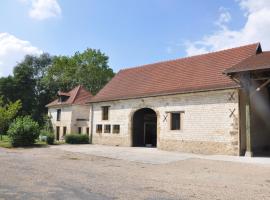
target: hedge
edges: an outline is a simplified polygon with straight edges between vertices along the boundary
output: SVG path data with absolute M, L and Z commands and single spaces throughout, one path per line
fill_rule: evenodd
M 10 136 L 12 146 L 29 146 L 34 144 L 36 139 L 38 138 L 40 132 L 38 123 L 32 120 L 30 116 L 25 116 L 23 117 L 19 117 L 14 120 L 11 124 L 8 131 L 9 138 Z
M 89 142 L 89 137 L 87 135 L 75 134 L 69 134 L 65 136 L 65 142 L 71 144 L 88 144 Z

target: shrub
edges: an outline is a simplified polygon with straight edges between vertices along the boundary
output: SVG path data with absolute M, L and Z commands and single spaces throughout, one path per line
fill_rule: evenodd
M 65 138 L 65 142 L 71 144 L 88 144 L 89 142 L 89 137 L 87 135 L 73 134 L 68 134 L 70 135 L 66 135 Z
M 38 123 L 32 120 L 30 116 L 25 116 L 23 117 L 17 117 L 11 124 L 8 131 L 9 138 L 10 136 L 12 146 L 28 146 L 34 144 L 35 140 L 38 138 L 39 134 L 39 127 Z
M 42 136 L 41 139 L 42 140 L 44 136 L 45 138 L 46 143 L 51 145 L 55 143 L 54 142 L 55 137 L 53 133 L 49 131 L 43 130 L 41 130 L 40 135 Z

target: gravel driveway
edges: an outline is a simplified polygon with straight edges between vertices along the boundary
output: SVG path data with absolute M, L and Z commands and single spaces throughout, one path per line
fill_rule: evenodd
M 1 149 L 0 147 L 0 165 L 1 169 L 0 178 L 0 199 L 92 199 L 150 199 L 251 199 L 270 199 L 270 165 L 241 163 L 237 162 L 229 162 L 196 158 L 192 158 L 173 161 L 165 163 L 154 164 L 141 162 L 133 162 L 128 160 L 111 158 L 89 154 L 68 151 L 57 148 Z

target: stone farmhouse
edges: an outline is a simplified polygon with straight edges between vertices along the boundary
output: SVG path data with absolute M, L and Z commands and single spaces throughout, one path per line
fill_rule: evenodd
M 56 140 L 63 140 L 65 135 L 71 133 L 83 133 L 89 135 L 90 131 L 89 116 L 90 105 L 86 103 L 89 102 L 92 97 L 91 93 L 81 86 L 78 86 L 66 93 L 64 92 L 58 92 L 58 98 L 52 102 L 47 105 L 48 109 L 48 114 L 51 119 L 52 124 L 55 131 L 55 136 Z
M 166 150 L 211 154 L 244 155 L 251 156 L 256 153 L 265 152 L 270 149 L 270 111 L 269 107 L 270 103 L 269 87 L 270 79 L 270 52 L 263 52 L 260 43 L 184 58 L 120 70 L 110 82 L 94 97 L 80 86 L 67 93 L 59 93 L 59 99 L 48 105 L 57 134 L 59 135 L 59 127 L 66 126 L 67 132 L 83 133 L 82 127 L 86 127 L 86 133 L 91 135 L 92 143 L 119 146 L 155 147 Z M 78 105 L 68 98 L 74 99 L 71 94 L 77 90 L 82 90 L 85 98 L 82 105 Z M 57 121 L 57 112 L 69 112 L 63 120 Z M 68 99 L 64 104 L 63 96 Z

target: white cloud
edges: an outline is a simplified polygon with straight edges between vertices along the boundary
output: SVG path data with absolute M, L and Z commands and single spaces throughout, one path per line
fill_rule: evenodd
M 16 38 L 15 36 L 8 33 L 2 33 L 0 31 L 0 77 L 2 76 L 6 76 L 12 73 L 13 68 L 16 64 L 18 62 L 22 60 L 26 54 L 37 54 L 37 55 L 42 53 L 42 51 L 36 47 L 32 46 L 30 42 Z
M 231 21 L 231 15 L 230 13 L 226 8 L 222 7 L 218 10 L 220 11 L 220 15 L 218 21 L 217 19 L 216 25 L 220 26 L 219 27 L 223 29 L 226 28 L 225 24 Z
M 61 16 L 61 8 L 57 0 L 19 0 L 22 2 L 27 3 L 31 5 L 31 7 L 29 11 L 29 16 L 34 19 L 38 20 L 42 20 L 50 18 L 55 17 Z
M 201 39 L 197 41 L 189 41 L 185 43 L 186 48 L 186 52 L 188 56 L 206 52 L 229 48 L 250 43 L 258 42 L 262 42 L 263 49 L 270 49 L 270 0 L 239 0 L 237 2 L 244 13 L 246 20 L 245 24 L 242 28 L 238 30 L 231 30 L 227 24 L 231 20 L 231 16 L 227 10 L 223 10 L 220 15 L 219 19 L 216 23 L 218 26 L 217 30 L 213 33 L 205 36 Z

